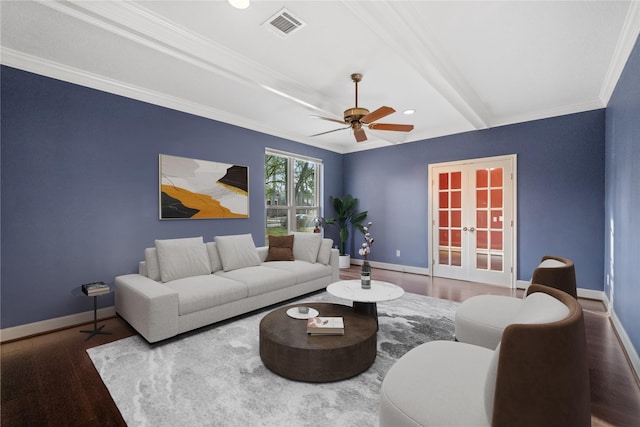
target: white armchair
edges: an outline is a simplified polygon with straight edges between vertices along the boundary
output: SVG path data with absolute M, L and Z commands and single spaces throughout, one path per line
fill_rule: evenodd
M 381 387 L 379 427 L 453 426 L 566 427 L 591 426 L 589 378 L 585 332 L 582 308 L 576 299 L 559 290 L 540 285 L 531 285 L 532 293 L 524 302 L 517 323 L 510 324 L 503 332 L 501 342 L 495 350 L 458 342 L 436 341 L 425 343 L 413 349 L 400 358 L 387 373 Z
M 479 295 L 470 298 L 460 304 L 456 311 L 455 324 L 455 336 L 457 341 L 478 345 L 491 349 L 495 349 L 501 339 L 502 333 L 506 326 L 512 323 L 520 310 L 524 300 L 514 297 L 494 295 Z M 569 259 L 552 256 L 544 256 L 532 276 L 531 283 L 541 284 L 561 290 L 575 298 L 577 297 L 574 263 Z M 529 295 L 529 289 L 525 294 Z

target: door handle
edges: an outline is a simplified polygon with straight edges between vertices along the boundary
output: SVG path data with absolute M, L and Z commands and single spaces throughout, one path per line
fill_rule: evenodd
M 464 231 L 468 231 L 468 227 L 465 226 L 465 228 L 464 226 L 462 230 Z
M 469 228 L 465 226 L 462 230 L 465 231 L 471 231 L 471 232 L 475 231 L 475 227 L 471 227 Z
M 470 227 L 469 231 L 474 232 L 475 231 L 475 227 Z

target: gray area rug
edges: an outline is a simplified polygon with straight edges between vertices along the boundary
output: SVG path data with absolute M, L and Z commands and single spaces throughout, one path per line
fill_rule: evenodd
M 138 335 L 86 350 L 128 426 L 378 426 L 379 390 L 385 374 L 398 358 L 417 345 L 437 339 L 453 340 L 455 302 L 407 293 L 398 300 L 378 304 L 379 319 L 378 352 L 375 362 L 369 370 L 351 379 L 332 383 L 316 384 L 291 381 L 269 371 L 260 361 L 258 341 L 259 323 L 262 317 L 273 308 L 195 331 L 152 346 Z M 324 292 L 297 301 L 348 303 Z

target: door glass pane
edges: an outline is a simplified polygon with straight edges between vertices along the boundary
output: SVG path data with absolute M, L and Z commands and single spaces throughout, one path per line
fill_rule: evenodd
M 476 228 L 488 228 L 488 224 L 487 211 L 485 210 L 477 210 L 476 213 Z
M 478 169 L 476 172 L 476 187 L 479 188 L 484 188 L 488 187 L 488 171 L 485 169 Z
M 488 255 L 483 253 L 477 253 L 476 256 L 476 268 L 482 270 L 487 270 L 488 268 Z
M 492 189 L 491 192 L 491 207 L 494 208 L 502 208 L 503 197 L 503 190 L 501 189 Z
M 477 249 L 488 249 L 488 236 L 487 231 L 476 230 L 476 245 Z
M 460 191 L 452 191 L 451 194 L 451 207 L 454 208 L 461 208 L 461 202 L 462 192 Z
M 446 229 L 440 229 L 439 232 L 439 245 L 442 246 L 449 246 L 449 231 Z
M 447 249 L 439 249 L 439 264 L 442 265 L 450 265 L 449 258 L 449 250 Z
M 476 206 L 479 208 L 484 208 L 488 206 L 488 191 L 486 190 L 477 190 L 476 193 Z
M 461 189 L 462 187 L 462 173 L 458 171 L 459 172 L 452 172 L 451 175 L 451 189 Z
M 447 173 L 443 173 L 439 174 L 439 190 L 447 190 L 449 187 L 448 182 L 449 174 Z
M 491 257 L 491 270 L 494 271 L 503 271 L 503 256 L 498 254 L 492 254 Z
M 451 264 L 449 265 L 456 266 L 461 266 L 462 264 L 462 260 L 461 251 L 457 250 L 452 250 L 451 253 Z
M 491 249 L 494 250 L 502 250 L 503 248 L 503 244 L 502 240 L 503 232 L 501 231 L 491 231 Z
M 459 229 L 454 229 L 452 230 L 451 231 L 451 246 L 454 247 L 462 247 L 462 231 Z
M 439 195 L 439 207 L 442 208 L 447 208 L 449 207 L 448 200 L 448 192 L 440 192 Z
M 491 228 L 493 229 L 497 229 L 502 230 L 503 226 L 503 217 L 502 215 L 503 211 L 501 210 L 492 210 L 491 213 Z
M 492 168 L 491 171 L 491 187 L 503 187 L 503 169 L 501 168 Z
M 451 211 L 451 226 L 454 227 L 460 228 L 462 227 L 461 222 L 462 224 L 461 215 L 462 211 Z
M 440 210 L 439 213 L 439 226 L 442 227 L 447 227 L 449 226 L 448 215 L 448 211 L 444 210 Z

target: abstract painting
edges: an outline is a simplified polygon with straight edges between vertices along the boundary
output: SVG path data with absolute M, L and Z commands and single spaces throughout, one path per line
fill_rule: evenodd
M 225 163 L 214 162 L 160 154 L 160 219 L 183 219 L 248 218 L 248 167 Z

